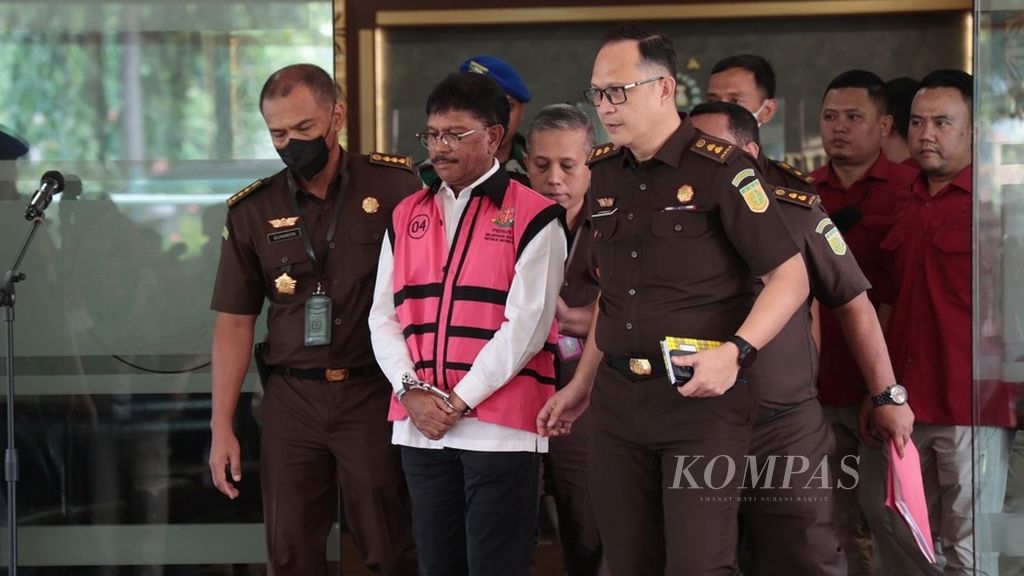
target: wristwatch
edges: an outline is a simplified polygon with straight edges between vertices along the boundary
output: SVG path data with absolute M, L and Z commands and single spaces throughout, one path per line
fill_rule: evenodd
M 749 368 L 756 361 L 758 350 L 754 346 L 738 335 L 733 335 L 726 341 L 733 343 L 739 350 L 737 361 L 741 368 Z
M 906 389 L 900 384 L 893 384 L 886 388 L 882 393 L 872 396 L 872 404 L 876 407 L 887 405 L 904 405 L 908 399 L 908 394 Z

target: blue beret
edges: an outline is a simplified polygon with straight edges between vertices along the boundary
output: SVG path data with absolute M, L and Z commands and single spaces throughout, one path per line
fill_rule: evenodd
M 13 160 L 25 155 L 28 151 L 28 146 L 23 141 L 0 128 L 0 160 Z
M 532 97 L 527 87 L 517 72 L 510 64 L 496 57 L 485 55 L 479 55 L 470 58 L 461 64 L 459 68 L 459 72 L 473 72 L 486 74 L 498 82 L 507 94 L 522 103 L 528 103 Z

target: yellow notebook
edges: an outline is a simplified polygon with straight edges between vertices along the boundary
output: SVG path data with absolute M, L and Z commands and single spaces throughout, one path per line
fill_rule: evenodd
M 670 382 L 675 386 L 683 386 L 693 375 L 693 368 L 674 365 L 670 359 L 674 356 L 687 355 L 714 348 L 723 343 L 719 341 L 667 336 L 660 343 L 666 369 Z

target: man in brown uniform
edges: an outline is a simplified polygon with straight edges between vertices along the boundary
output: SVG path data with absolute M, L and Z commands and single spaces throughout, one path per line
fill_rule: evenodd
M 585 197 L 590 184 L 590 171 L 586 163 L 596 143 L 595 129 L 587 115 L 570 105 L 554 104 L 541 110 L 532 122 L 527 135 L 528 150 L 526 165 L 530 180 L 536 190 L 558 202 L 566 211 L 569 252 L 556 313 L 559 329 L 558 355 L 560 360 L 559 389 L 565 386 L 573 376 L 592 321 L 599 288 L 592 264 L 593 231 L 586 216 Z M 587 449 L 591 416 L 586 414 L 575 422 L 570 435 L 551 439 L 546 459 L 558 512 L 558 527 L 566 573 L 570 576 L 594 576 L 601 573 L 602 548 L 587 486 Z
M 231 424 L 252 348 L 255 322 L 265 298 L 269 300 L 267 342 L 260 359 L 268 368 L 263 407 L 261 474 L 269 562 L 276 576 L 327 574 L 326 541 L 334 516 L 337 485 L 341 484 L 347 525 L 368 566 L 383 574 L 416 574 L 416 561 L 410 529 L 410 511 L 397 449 L 390 444 L 391 427 L 385 418 L 391 391 L 373 357 L 367 320 L 380 248 L 394 205 L 420 186 L 408 159 L 373 153 L 370 157 L 344 152 L 337 141 L 346 114 L 330 75 L 316 66 L 301 64 L 280 69 L 266 81 L 259 102 L 274 144 L 288 168 L 256 182 L 230 199 L 212 308 L 217 311 L 213 345 L 213 407 L 210 467 L 216 487 L 231 498 L 237 497 L 241 474 L 239 445 Z
M 596 322 L 573 381 L 553 397 L 538 416 L 538 428 L 546 434 L 563 434 L 589 401 L 593 377 L 593 422 L 590 459 L 590 489 L 608 563 L 614 574 L 734 575 L 740 476 L 730 464 L 742 466 L 756 412 L 756 393 L 748 371 L 758 348 L 765 345 L 794 313 L 809 291 L 804 264 L 753 165 L 735 145 L 700 135 L 675 108 L 675 52 L 668 37 L 630 25 L 609 32 L 596 59 L 587 98 L 593 104 L 615 145 L 599 147 L 592 159 L 591 212 L 601 289 Z M 677 389 L 668 384 L 658 342 L 668 335 L 726 342 L 682 359 L 694 372 L 692 379 Z M 755 300 L 753 276 L 765 279 L 765 288 Z
M 778 202 L 787 225 L 806 262 L 812 295 L 779 333 L 761 352 L 753 368 L 760 386 L 761 402 L 750 451 L 759 467 L 766 467 L 773 458 L 778 460 L 767 476 L 755 483 L 750 478 L 744 486 L 741 514 L 756 574 L 846 574 L 846 561 L 839 546 L 830 498 L 836 482 L 850 487 L 858 481 L 844 469 L 830 470 L 827 463 L 835 441 L 817 398 L 818 352 L 811 333 L 811 303 L 814 298 L 829 308 L 838 308 L 864 294 L 870 285 L 815 195 L 774 184 L 771 196 Z M 757 122 L 747 109 L 727 101 L 700 104 L 690 112 L 694 126 L 706 134 L 734 143 L 755 159 L 759 154 Z
M 863 378 L 864 386 L 874 394 L 880 394 L 895 382 L 892 367 L 880 335 L 879 322 L 873 305 L 865 293 L 828 312 L 836 329 L 844 335 L 850 353 L 843 353 L 852 360 L 843 370 L 845 378 Z M 748 54 L 726 58 L 715 65 L 708 84 L 709 100 L 736 103 L 752 114 L 758 125 L 771 120 L 771 115 L 764 115 L 766 110 L 775 112 L 770 99 L 774 97 L 775 75 L 770 63 L 760 56 Z M 860 519 L 856 499 L 856 482 L 853 487 L 837 488 L 833 502 L 840 512 L 838 517 L 840 537 L 847 555 L 849 574 L 872 574 L 871 543 L 866 524 Z M 800 194 L 815 194 L 814 180 L 788 164 L 767 158 L 762 148 L 757 154 L 757 164 L 772 187 L 784 187 Z M 886 406 L 876 424 L 883 435 L 894 437 L 901 451 L 911 431 L 914 418 L 909 406 Z M 833 450 L 832 470 L 836 472 L 844 461 L 855 466 L 855 457 L 844 451 L 837 456 Z M 829 398 L 820 398 L 825 403 Z

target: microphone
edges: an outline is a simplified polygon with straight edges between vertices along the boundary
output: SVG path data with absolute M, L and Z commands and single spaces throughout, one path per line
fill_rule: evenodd
M 52 200 L 53 195 L 58 194 L 64 189 L 65 185 L 64 177 L 60 172 L 51 170 L 47 172 L 42 176 L 39 188 L 33 195 L 26 209 L 25 218 L 30 221 L 42 217 L 44 210 L 48 207 Z

